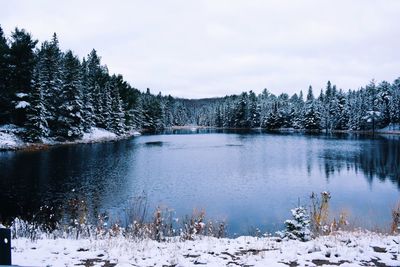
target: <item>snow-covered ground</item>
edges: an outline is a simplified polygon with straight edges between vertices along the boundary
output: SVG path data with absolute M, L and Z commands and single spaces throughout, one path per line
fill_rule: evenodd
M 101 128 L 92 127 L 90 132 L 84 134 L 80 140 L 72 141 L 61 142 L 48 138 L 42 140 L 44 145 L 74 144 L 75 143 L 87 143 L 107 141 L 115 140 L 131 136 L 137 136 L 141 134 L 137 131 L 133 131 L 121 136 L 117 136 L 116 134 Z M 38 144 L 27 143 L 23 141 L 19 136 L 18 138 L 18 134 L 25 130 L 14 125 L 4 125 L 0 127 L 0 150 L 13 150 L 20 149 L 36 145 Z
M 0 150 L 11 150 L 20 148 L 25 146 L 26 145 L 17 135 L 17 133 L 24 129 L 21 129 L 14 125 L 4 125 L 0 126 Z
M 400 266 L 400 236 L 383 235 L 369 232 L 341 232 L 327 236 L 322 236 L 307 242 L 303 242 L 291 240 L 280 241 L 273 237 L 266 237 L 260 238 L 244 236 L 234 239 L 218 239 L 211 237 L 197 237 L 195 241 L 180 241 L 177 237 L 164 242 L 158 242 L 148 239 L 137 241 L 121 237 L 112 237 L 101 239 L 56 239 L 46 238 L 33 241 L 23 238 L 12 240 L 12 263 L 17 265 L 36 266 L 72 266 L 76 265 L 89 266 L 191 266 L 199 265 L 208 266 L 347 266 Z
M 111 132 L 104 129 L 98 128 L 93 127 L 89 133 L 84 133 L 83 138 L 82 136 L 82 141 L 85 142 L 101 141 L 106 140 L 112 140 L 117 138 L 117 135 Z
M 400 124 L 394 124 L 392 123 L 390 124 L 386 127 L 382 129 L 379 129 L 378 132 L 385 132 L 389 133 L 394 132 L 400 132 Z

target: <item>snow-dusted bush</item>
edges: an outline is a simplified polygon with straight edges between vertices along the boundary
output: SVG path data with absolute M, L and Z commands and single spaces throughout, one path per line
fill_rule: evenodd
M 304 207 L 300 206 L 291 210 L 293 220 L 285 220 L 285 230 L 277 233 L 281 238 L 298 240 L 303 241 L 310 241 L 312 236 L 310 228 L 310 220 L 309 215 L 307 211 Z

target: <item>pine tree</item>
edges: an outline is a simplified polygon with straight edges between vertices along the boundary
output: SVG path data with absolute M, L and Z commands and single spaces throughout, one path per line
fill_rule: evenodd
M 110 80 L 106 82 L 104 89 L 102 93 L 102 102 L 103 100 L 102 107 L 102 113 L 103 111 L 102 117 L 104 120 L 103 124 L 105 129 L 112 131 L 113 129 L 113 125 L 112 118 L 113 114 L 112 105 L 113 100 L 112 97 L 112 92 L 114 89 L 115 84 Z
M 140 97 L 141 94 L 139 90 L 133 88 L 123 79 L 122 75 L 117 75 L 116 78 L 123 106 L 123 110 L 125 111 L 124 118 L 126 129 L 128 131 L 141 128 L 142 122 L 142 109 Z M 172 101 L 174 99 L 171 97 Z
M 165 127 L 170 127 L 174 125 L 174 115 L 173 113 L 175 109 L 174 108 L 174 100 L 172 96 L 170 94 L 164 101 L 164 123 Z
M 260 108 L 257 102 L 257 98 L 254 92 L 252 91 L 249 92 L 249 98 L 248 96 L 249 101 L 248 105 L 249 111 L 248 110 L 249 117 L 248 119 L 249 123 L 249 127 L 252 128 L 260 127 Z
M 338 96 L 337 109 L 337 119 L 336 117 L 335 122 L 334 129 L 337 130 L 345 130 L 349 129 L 349 109 L 350 107 L 347 101 L 345 96 L 341 91 Z
M 33 73 L 33 83 L 32 90 L 29 95 L 29 100 L 30 104 L 27 110 L 27 121 L 25 125 L 27 129 L 25 139 L 30 142 L 40 142 L 43 137 L 47 137 L 50 131 L 49 129 L 47 120 L 48 116 L 46 108 L 44 102 L 44 98 L 43 94 L 42 89 L 39 82 L 39 75 L 36 67 Z
M 391 86 L 388 82 L 384 81 L 383 81 L 378 85 L 377 90 L 377 110 L 381 115 L 381 119 L 379 123 L 378 122 L 378 127 L 381 128 L 386 127 L 390 122 L 390 102 L 392 97 L 391 92 Z
M 82 97 L 81 92 L 82 88 L 82 84 L 79 59 L 73 55 L 72 51 L 68 51 L 65 55 L 63 59 L 62 88 L 61 93 L 59 97 L 60 101 L 60 105 L 58 108 L 58 116 L 57 120 L 58 122 L 57 135 L 70 140 L 72 140 L 82 137 L 84 128 L 83 125 L 82 108 Z
M 393 123 L 400 123 L 400 77 L 393 82 L 393 83 L 391 87 L 392 95 L 390 102 L 389 113 L 390 111 L 390 121 Z
M 93 110 L 93 121 L 94 125 L 98 127 L 105 128 L 105 121 L 103 115 L 104 115 L 103 106 L 104 102 L 102 98 L 103 96 L 103 90 L 105 85 L 107 73 L 104 73 L 105 69 L 101 66 L 100 62 L 100 58 L 97 54 L 96 50 L 93 49 L 88 56 L 87 63 L 87 80 L 86 84 L 87 88 L 86 89 L 91 93 L 91 97 Z
M 304 121 L 303 123 L 304 129 L 309 130 L 320 130 L 321 126 L 320 124 L 321 120 L 320 114 L 317 109 L 315 104 L 314 95 L 313 97 L 312 87 L 310 86 L 308 91 L 307 98 L 306 107 L 304 115 Z
M 158 97 L 154 97 L 150 92 L 150 89 L 148 88 L 145 94 L 142 94 L 143 126 L 143 128 L 151 131 L 155 131 L 160 130 L 163 128 L 162 121 L 162 112 L 160 103 L 160 99 Z
M 296 95 L 298 94 L 294 94 L 291 98 L 290 100 L 291 104 L 290 114 L 291 122 L 290 121 L 291 127 L 293 127 L 295 129 L 301 129 L 303 126 L 303 109 L 304 103 L 302 97 L 301 98 Z M 302 95 L 301 91 L 300 94 Z
M 83 122 L 83 131 L 85 132 L 89 132 L 92 126 L 93 128 L 94 124 L 94 112 L 93 103 L 92 92 L 89 85 L 88 78 L 88 72 L 87 63 L 85 59 L 83 59 L 80 70 L 80 72 L 82 87 L 81 91 L 82 97 L 83 106 L 82 110 Z
M 124 113 L 118 87 L 114 86 L 112 89 L 112 116 L 111 121 L 112 119 L 112 128 L 113 132 L 119 135 L 123 134 L 124 132 L 125 127 L 124 120 Z
M 58 107 L 60 104 L 60 99 L 62 83 L 62 56 L 56 34 L 54 34 L 51 42 L 46 41 L 41 45 L 41 49 L 38 53 L 38 61 L 37 65 L 38 77 L 38 81 L 37 81 L 43 96 L 43 103 L 47 111 L 48 118 L 46 118 L 52 135 L 57 133 L 57 129 L 62 127 L 58 125 Z
M 10 73 L 9 90 L 10 99 L 14 107 L 11 111 L 11 118 L 12 122 L 18 125 L 23 126 L 27 118 L 27 107 L 29 107 L 29 103 L 26 99 L 32 90 L 32 78 L 36 61 L 34 50 L 38 40 L 34 40 L 31 35 L 24 30 L 19 30 L 17 27 L 11 35 L 11 42 L 9 62 Z
M 278 109 L 278 104 L 276 101 L 273 106 L 273 108 L 268 115 L 263 123 L 262 127 L 268 129 L 266 130 L 270 130 L 279 129 L 283 124 L 283 119 Z
M 247 93 L 242 93 L 240 97 L 235 106 L 234 117 L 234 123 L 233 127 L 238 128 L 248 128 L 250 123 L 249 124 L 247 113 Z
M 9 89 L 8 87 L 9 83 L 10 67 L 9 61 L 10 53 L 10 49 L 8 45 L 1 26 L 0 27 L 0 124 L 5 123 L 3 124 L 10 122 L 10 112 L 12 108 L 11 103 L 11 99 Z
M 307 241 L 311 240 L 312 234 L 310 229 L 311 225 L 310 217 L 307 211 L 304 207 L 300 206 L 291 210 L 293 220 L 285 220 L 285 225 L 286 229 L 282 232 L 277 233 L 283 238 L 298 240 L 303 241 Z

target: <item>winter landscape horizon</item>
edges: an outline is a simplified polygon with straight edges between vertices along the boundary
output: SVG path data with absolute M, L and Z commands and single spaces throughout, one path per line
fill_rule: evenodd
M 122 1 L 115 3 L 104 1 L 0 1 L 0 265 L 33 266 L 400 266 L 400 57 L 397 51 L 400 44 L 399 12 L 400 2 L 392 0 L 380 1 L 252 1 Z

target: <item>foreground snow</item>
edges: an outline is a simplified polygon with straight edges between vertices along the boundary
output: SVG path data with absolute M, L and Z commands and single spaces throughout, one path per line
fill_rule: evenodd
M 260 238 L 243 236 L 235 239 L 218 239 L 210 237 L 199 237 L 194 241 L 181 241 L 174 239 L 161 243 L 151 240 L 135 241 L 121 237 L 114 237 L 103 239 L 82 239 L 78 240 L 66 239 L 41 239 L 33 242 L 24 238 L 12 240 L 13 254 L 13 264 L 35 266 L 71 266 L 75 265 L 96 266 L 191 266 L 199 265 L 216 266 L 317 266 L 325 265 L 356 266 L 400 266 L 400 236 L 390 236 L 373 233 L 354 233 L 342 232 L 334 235 L 320 237 L 314 240 L 303 242 L 290 240 L 280 242 L 275 238 L 270 237 Z
M 78 143 L 90 143 L 97 142 L 110 141 L 119 139 L 131 136 L 138 136 L 141 134 L 137 131 L 133 131 L 121 136 L 117 136 L 116 134 L 101 128 L 92 127 L 88 133 L 84 133 L 83 137 L 79 140 L 62 142 L 58 141 L 48 138 L 42 140 L 43 144 L 38 144 L 26 143 L 17 135 L 26 130 L 13 125 L 4 125 L 0 127 L 0 150 L 14 150 L 26 148 L 34 146 L 47 145 L 71 144 Z

